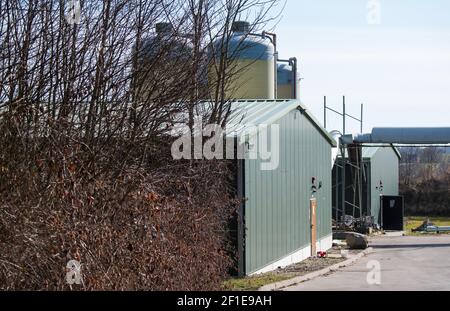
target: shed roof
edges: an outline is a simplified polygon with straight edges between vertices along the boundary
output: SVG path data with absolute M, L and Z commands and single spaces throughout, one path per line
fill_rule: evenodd
M 380 148 L 389 148 L 384 145 L 382 146 L 364 147 L 363 145 L 362 152 L 363 158 L 373 158 Z M 390 146 L 396 154 L 397 155 L 400 160 L 401 158 L 401 154 L 397 147 L 393 146 Z
M 336 142 L 333 138 L 320 124 L 308 109 L 298 100 L 237 100 L 232 102 L 231 103 L 231 112 L 227 126 L 227 136 L 239 137 L 242 138 L 242 135 L 246 135 L 251 134 L 251 129 L 256 126 L 273 124 L 289 112 L 297 109 L 301 111 L 310 121 L 322 135 L 332 146 L 337 146 Z

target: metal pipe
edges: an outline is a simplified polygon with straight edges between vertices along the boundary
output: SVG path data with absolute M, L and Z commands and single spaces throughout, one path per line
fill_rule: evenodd
M 348 206 L 349 204 L 352 208 L 353 206 L 353 210 L 358 209 L 360 209 L 359 206 L 351 202 L 347 201 L 345 202 Z M 356 218 L 354 215 L 352 216 Z M 356 213 L 354 212 L 353 212 L 354 214 Z
M 346 133 L 346 107 L 345 96 L 343 96 L 343 114 L 342 112 L 343 118 L 343 135 L 347 134 Z
M 342 116 L 344 115 L 340 112 L 329 107 L 327 107 L 327 110 L 329 110 L 341 116 Z
M 341 207 L 343 216 L 346 215 L 346 168 L 345 149 L 343 144 L 341 143 L 340 145 L 341 153 L 343 164 L 343 166 L 341 170 L 341 185 L 342 183 L 341 193 L 342 197 L 341 198 L 342 205 Z
M 277 74 L 278 76 L 277 69 L 278 69 L 277 64 L 278 59 L 277 40 L 277 34 L 264 31 L 262 32 L 263 36 L 269 36 L 269 38 L 272 37 L 272 43 L 274 46 L 274 83 L 275 99 L 279 98 L 278 97 L 277 95 L 278 87 L 277 88 L 278 79 Z
M 365 147 L 387 148 L 398 147 L 402 147 L 406 148 L 411 147 L 417 147 L 422 148 L 431 147 L 435 147 L 450 148 L 450 144 L 396 144 L 382 144 L 372 143 L 374 144 L 366 143 L 362 143 L 362 146 Z
M 348 161 L 347 166 L 348 166 L 352 168 L 357 169 L 359 168 L 359 166 L 351 163 L 349 162 Z
M 336 184 L 335 193 L 335 197 L 336 215 L 336 223 L 340 222 L 339 221 L 339 174 L 340 168 L 339 170 L 339 165 L 336 166 L 335 175 L 335 180 Z
M 434 226 L 427 226 L 425 231 L 428 232 L 450 232 L 450 226 L 440 226 L 442 227 Z
M 357 118 L 349 114 L 346 114 L 346 117 L 348 117 L 360 123 L 360 119 Z
M 361 111 L 360 122 L 361 126 L 360 127 L 360 132 L 363 133 L 363 117 L 364 105 L 365 104 L 361 103 Z
M 363 191 L 362 187 L 363 183 L 363 176 L 364 164 L 362 152 L 362 148 L 359 148 L 358 151 L 358 166 L 359 164 L 358 173 L 358 196 L 360 212 L 360 217 L 364 216 L 363 215 Z
M 298 61 L 296 57 L 293 57 L 289 59 L 289 60 L 292 67 L 293 81 L 292 80 L 293 85 L 292 90 L 292 95 L 293 99 L 298 99 L 298 93 L 297 86 L 298 88 L 297 81 L 297 71 Z
M 371 133 L 357 135 L 354 139 L 355 143 L 369 143 L 406 144 L 450 144 L 450 127 L 444 127 L 440 128 L 374 128 Z

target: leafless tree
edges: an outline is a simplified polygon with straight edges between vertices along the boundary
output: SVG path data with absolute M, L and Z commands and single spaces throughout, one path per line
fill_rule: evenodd
M 232 61 L 223 44 L 222 57 L 211 57 L 211 42 L 220 39 L 226 43 L 232 21 L 245 18 L 260 30 L 274 17 L 268 13 L 279 1 L 247 0 L 80 0 L 81 16 L 80 23 L 67 19 L 73 11 L 63 0 L 0 0 L 0 289 L 68 289 L 65 279 L 65 265 L 70 258 L 82 261 L 85 270 L 84 289 L 217 289 L 230 264 L 224 234 L 235 203 L 231 183 L 230 164 L 217 161 L 192 163 L 174 162 L 170 155 L 170 131 L 180 116 L 188 116 L 186 123 L 192 127 L 193 117 L 200 112 L 207 121 L 226 124 L 230 99 L 225 96 L 226 82 L 233 78 Z M 172 30 L 162 37 L 155 34 L 155 23 L 169 21 Z M 219 79 L 207 81 L 208 68 L 214 68 Z M 200 110 L 205 99 L 213 101 L 211 109 Z
M 402 158 L 400 164 L 400 174 L 401 184 L 408 186 L 412 183 L 417 175 L 419 160 L 419 153 L 420 149 L 416 147 L 409 147 L 405 148 L 402 148 L 401 151 Z
M 421 150 L 420 159 L 421 164 L 423 164 L 423 178 L 426 180 L 430 180 L 430 179 L 434 178 L 435 169 L 441 161 L 442 159 L 442 153 L 440 149 L 435 147 L 428 147 Z

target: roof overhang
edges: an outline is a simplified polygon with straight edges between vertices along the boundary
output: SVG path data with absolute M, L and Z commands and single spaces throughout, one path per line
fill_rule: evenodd
M 337 143 L 328 131 L 326 131 L 309 110 L 298 100 L 238 100 L 230 103 L 231 105 L 231 114 L 228 122 L 227 123 L 227 136 L 237 137 L 241 142 L 245 141 L 247 137 L 256 134 L 258 130 L 265 126 L 271 125 L 292 111 L 297 110 L 301 112 L 322 135 L 330 144 L 332 147 L 336 147 Z

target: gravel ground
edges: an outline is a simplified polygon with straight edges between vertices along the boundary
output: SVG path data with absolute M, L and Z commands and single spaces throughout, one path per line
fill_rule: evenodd
M 288 266 L 287 267 L 270 272 L 250 277 L 242 278 L 230 279 L 224 282 L 224 289 L 229 290 L 255 290 L 265 285 L 282 281 L 296 277 L 302 276 L 328 267 L 339 263 L 347 259 L 340 256 L 342 247 L 334 247 L 327 252 L 330 257 L 322 258 L 309 258 L 299 263 Z M 350 255 L 361 252 L 356 250 L 348 250 Z
M 281 274 L 290 274 L 293 276 L 301 276 L 307 274 L 311 272 L 317 271 L 333 265 L 341 262 L 345 260 L 345 258 L 339 258 L 329 257 L 321 258 L 311 257 L 299 263 L 291 265 L 281 269 L 274 271 L 274 273 Z M 328 253 L 331 256 L 340 254 L 341 248 L 333 247 L 333 249 L 329 250 Z M 359 251 L 348 250 L 350 254 L 354 253 L 358 253 Z

